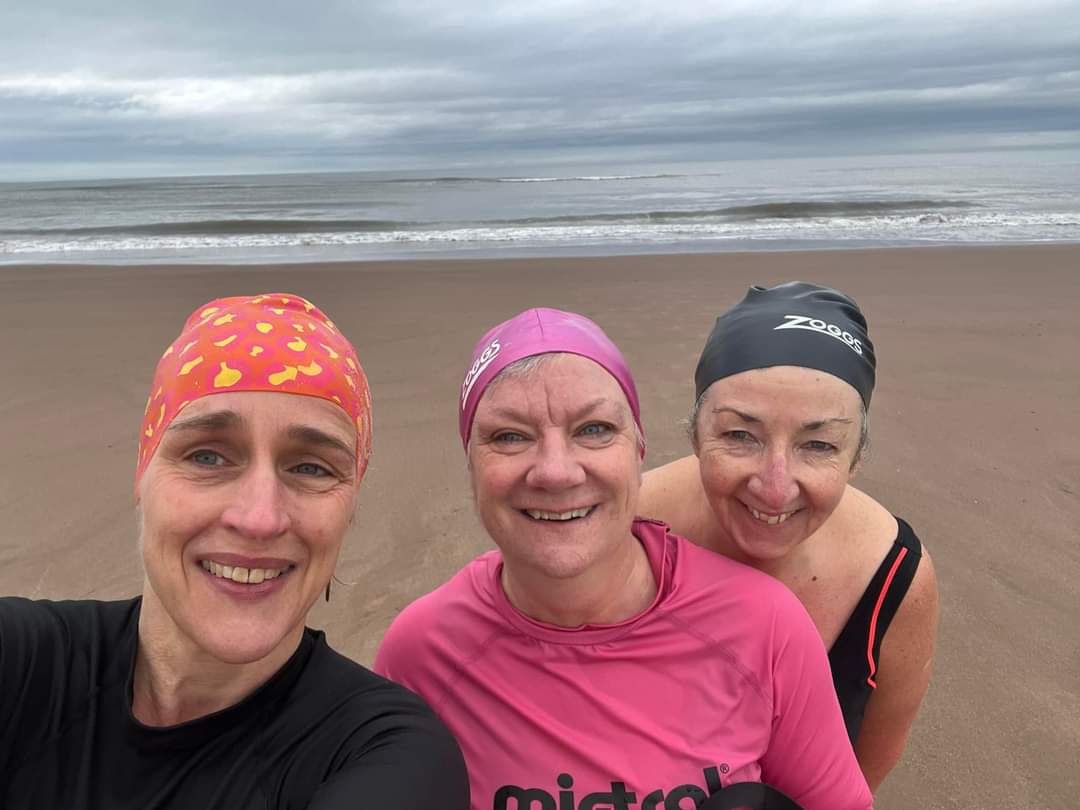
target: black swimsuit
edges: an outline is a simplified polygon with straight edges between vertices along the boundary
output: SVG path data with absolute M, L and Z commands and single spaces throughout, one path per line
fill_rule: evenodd
M 867 702 L 876 684 L 874 680 L 879 661 L 881 642 L 915 575 L 922 553 L 920 541 L 906 522 L 897 518 L 899 530 L 895 541 L 829 652 L 834 684 L 850 739 L 854 743 L 858 735 Z

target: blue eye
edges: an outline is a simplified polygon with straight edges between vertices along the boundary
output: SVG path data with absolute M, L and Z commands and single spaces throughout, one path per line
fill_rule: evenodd
M 599 437 L 611 432 L 612 428 L 610 425 L 602 423 L 590 423 L 581 428 L 579 432 L 582 435 L 592 437 Z
M 192 462 L 200 466 L 222 466 L 226 461 L 222 455 L 214 451 L 202 449 L 194 452 L 189 457 Z
M 525 437 L 519 433 L 511 431 L 505 431 L 495 435 L 492 440 L 499 443 L 516 443 L 525 441 Z
M 836 446 L 830 443 L 818 440 L 812 440 L 806 443 L 806 448 L 814 452 L 833 452 L 837 449 Z
M 320 465 L 313 463 L 303 463 L 292 467 L 293 471 L 301 475 L 319 477 L 327 476 L 332 474 L 328 470 Z

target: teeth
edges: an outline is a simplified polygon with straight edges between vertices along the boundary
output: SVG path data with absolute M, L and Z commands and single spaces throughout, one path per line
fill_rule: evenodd
M 758 511 L 758 510 L 748 507 L 754 518 L 770 525 L 774 525 L 782 523 L 788 519 L 795 512 L 790 512 L 772 515 Z
M 549 512 L 541 510 L 525 510 L 528 515 L 534 519 L 543 520 L 565 521 L 586 516 L 591 512 L 592 507 L 585 507 L 564 512 Z
M 217 577 L 227 579 L 243 584 L 257 584 L 278 577 L 288 569 L 267 569 L 253 568 L 249 569 L 244 567 L 224 565 L 210 560 L 201 560 L 201 566 L 208 572 Z

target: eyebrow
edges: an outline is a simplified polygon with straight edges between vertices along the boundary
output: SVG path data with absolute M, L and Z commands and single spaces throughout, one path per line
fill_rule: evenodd
M 834 417 L 821 420 L 816 420 L 804 423 L 801 430 L 809 431 L 813 431 L 832 424 L 838 424 L 849 425 L 854 423 L 854 419 L 848 418 Z
M 168 431 L 219 431 L 237 427 L 243 424 L 244 420 L 239 414 L 231 410 L 222 410 L 203 415 L 173 421 L 168 427 Z
M 355 448 L 338 438 L 315 427 L 303 425 L 294 425 L 289 427 L 288 432 L 289 437 L 295 441 L 307 444 L 325 447 L 337 450 L 345 454 L 355 463 Z
M 750 423 L 760 423 L 761 419 L 755 416 L 743 412 L 729 406 L 719 406 L 712 409 L 713 414 L 728 413 L 732 413 L 734 414 L 744 421 Z
M 612 397 L 600 396 L 585 403 L 571 412 L 571 421 L 575 421 L 605 405 L 612 404 L 618 411 L 622 417 L 630 411 L 629 406 Z M 496 407 L 492 409 L 491 414 L 499 418 L 520 419 L 522 415 L 518 409 L 509 407 Z
M 803 431 L 812 431 L 820 429 L 828 425 L 835 424 L 851 425 L 855 421 L 851 418 L 835 417 L 804 422 L 799 428 Z M 761 419 L 751 414 L 745 413 L 729 406 L 719 406 L 712 409 L 713 414 L 725 413 L 725 412 L 734 414 L 747 423 L 753 423 L 757 424 L 761 423 Z
M 243 426 L 245 419 L 233 410 L 223 410 L 175 421 L 169 426 L 168 431 L 212 432 L 232 430 Z M 291 425 L 286 434 L 294 441 L 307 444 L 335 449 L 346 454 L 355 463 L 355 448 L 344 441 L 320 429 L 306 425 Z

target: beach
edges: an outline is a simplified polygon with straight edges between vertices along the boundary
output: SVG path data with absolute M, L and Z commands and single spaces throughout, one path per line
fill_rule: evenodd
M 362 489 L 359 518 L 344 547 L 331 603 L 317 605 L 311 617 L 337 649 L 369 665 L 388 622 L 411 600 L 435 587 L 490 545 L 475 516 L 457 427 L 456 398 L 472 347 L 487 328 L 523 309 L 543 305 L 575 310 L 595 319 L 623 350 L 638 382 L 648 443 L 647 467 L 658 466 L 690 452 L 681 422 L 692 405 L 694 364 L 715 316 L 742 297 L 748 286 L 800 279 L 835 286 L 853 295 L 867 315 L 878 358 L 878 382 L 871 409 L 871 452 L 854 483 L 912 524 L 935 560 L 941 591 L 941 625 L 933 681 L 903 760 L 877 795 L 879 808 L 1067 807 L 1080 795 L 1080 597 L 1080 430 L 1080 245 L 824 251 L 273 265 L 124 266 L 50 265 L 0 267 L 0 424 L 10 460 L 0 472 L 0 593 L 38 598 L 122 598 L 141 589 L 132 489 L 137 433 L 155 363 L 191 311 L 213 297 L 256 292 L 292 292 L 316 301 L 355 344 L 372 386 L 375 411 L 374 456 Z

